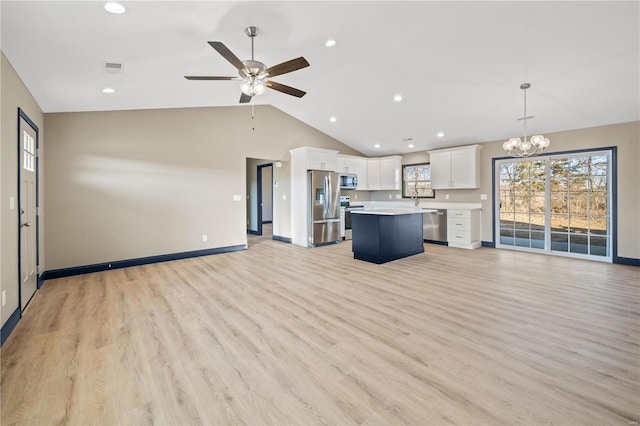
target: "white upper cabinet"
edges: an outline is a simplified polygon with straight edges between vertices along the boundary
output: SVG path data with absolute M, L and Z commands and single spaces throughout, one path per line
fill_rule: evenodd
M 432 188 L 437 189 L 474 189 L 480 187 L 480 153 L 481 145 L 471 145 L 461 147 L 430 151 L 431 183 Z
M 299 149 L 305 152 L 306 166 L 307 170 L 316 170 L 337 171 L 337 159 L 338 151 L 329 150 L 317 148 L 305 147 Z
M 393 156 L 391 157 L 380 158 L 380 190 L 401 190 L 401 156 Z
M 369 158 L 367 161 L 367 171 L 368 175 L 367 184 L 367 190 L 376 190 L 380 189 L 380 160 L 376 158 Z
M 339 173 L 348 174 L 357 174 L 356 165 L 356 161 L 358 157 L 340 154 L 337 154 L 337 167 L 336 171 Z
M 391 157 L 369 158 L 368 161 L 368 190 L 401 190 L 401 156 L 389 156 Z
M 358 190 L 369 190 L 368 183 L 368 159 L 363 157 L 358 157 L 355 161 L 356 173 L 358 177 Z

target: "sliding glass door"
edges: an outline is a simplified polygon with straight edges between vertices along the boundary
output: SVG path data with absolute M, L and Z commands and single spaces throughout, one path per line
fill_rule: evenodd
M 612 151 L 598 151 L 518 159 L 496 160 L 496 199 L 498 200 L 496 220 L 496 247 L 545 252 L 571 256 L 611 261 L 611 161 Z
M 546 162 L 540 159 L 523 161 L 505 161 L 499 163 L 499 198 L 500 202 L 499 229 L 499 242 L 503 245 L 536 249 L 545 249 L 546 242 L 545 229 L 546 220 L 545 215 L 546 210 L 545 189 Z

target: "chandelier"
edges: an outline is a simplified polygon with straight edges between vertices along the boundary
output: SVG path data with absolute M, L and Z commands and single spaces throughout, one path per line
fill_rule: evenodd
M 544 151 L 544 148 L 548 147 L 550 143 L 549 139 L 544 137 L 543 135 L 534 135 L 527 141 L 527 118 L 532 118 L 534 116 L 527 117 L 526 102 L 526 90 L 531 87 L 529 83 L 523 83 L 520 87 L 524 92 L 524 114 L 523 118 L 524 122 L 523 126 L 524 130 L 524 135 L 523 139 L 517 137 L 511 138 L 503 144 L 503 149 L 509 153 L 512 157 L 527 157 Z
M 267 88 L 267 82 L 266 66 L 260 62 L 252 60 L 242 61 L 246 68 L 240 72 L 243 79 L 240 85 L 241 90 L 245 95 L 252 96 L 264 94 Z

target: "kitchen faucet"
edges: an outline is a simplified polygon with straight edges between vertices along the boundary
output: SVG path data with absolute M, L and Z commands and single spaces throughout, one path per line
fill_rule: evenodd
M 414 190 L 411 196 L 411 198 L 414 202 L 414 205 L 417 206 L 419 205 L 418 193 L 417 188 L 414 188 Z

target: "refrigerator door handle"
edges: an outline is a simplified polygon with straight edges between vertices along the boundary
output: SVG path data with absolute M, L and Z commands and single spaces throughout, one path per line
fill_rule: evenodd
M 324 178 L 325 192 L 325 203 L 324 207 L 325 211 L 324 216 L 328 217 L 330 212 L 329 209 L 330 204 L 331 200 L 331 189 L 328 175 L 327 174 Z
M 311 223 L 336 223 L 341 221 L 340 218 L 335 218 L 333 219 L 327 219 L 315 220 Z

